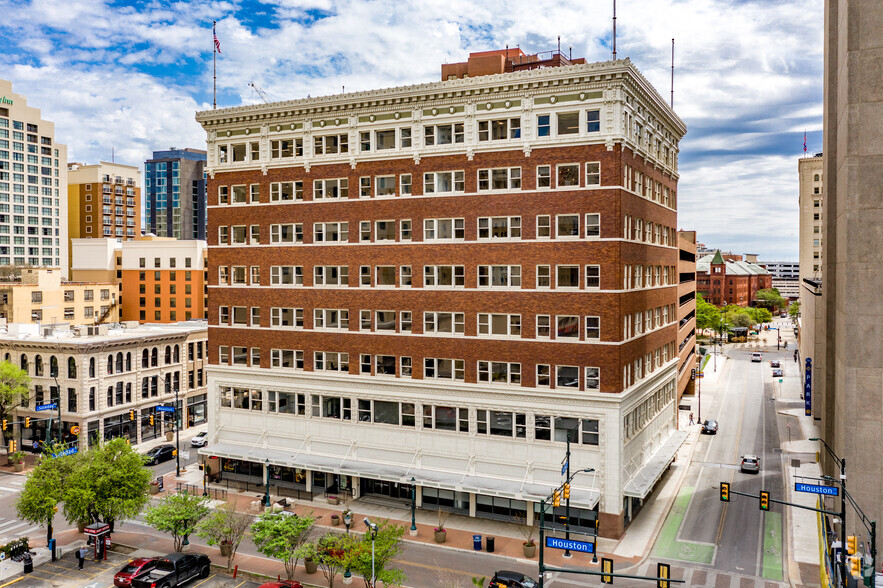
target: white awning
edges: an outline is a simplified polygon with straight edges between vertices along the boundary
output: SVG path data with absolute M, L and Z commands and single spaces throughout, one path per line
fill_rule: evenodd
M 385 463 L 363 461 L 302 453 L 296 453 L 275 449 L 243 446 L 229 443 L 220 442 L 199 450 L 200 454 L 294 468 L 299 468 L 335 474 L 355 476 L 407 484 L 414 478 L 416 484 L 420 486 L 537 502 L 551 494 L 554 487 L 546 484 L 528 483 L 518 480 L 471 475 L 461 472 L 424 469 Z M 592 509 L 600 500 L 600 491 L 571 486 L 571 505 L 579 508 Z
M 687 437 L 689 432 L 682 430 L 674 430 L 669 436 L 659 447 L 650 459 L 642 465 L 626 483 L 623 492 L 623 496 L 635 497 L 643 499 L 647 496 L 666 469 L 672 462 L 676 453 Z

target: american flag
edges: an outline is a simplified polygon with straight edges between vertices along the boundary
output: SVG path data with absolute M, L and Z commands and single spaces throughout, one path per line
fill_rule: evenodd
M 219 40 L 216 34 L 213 29 L 213 34 L 214 46 L 215 50 L 217 53 L 221 53 L 220 44 Z
M 804 153 L 808 152 L 807 151 L 807 137 L 806 132 L 805 130 L 803 146 Z M 216 42 L 217 44 L 217 39 Z

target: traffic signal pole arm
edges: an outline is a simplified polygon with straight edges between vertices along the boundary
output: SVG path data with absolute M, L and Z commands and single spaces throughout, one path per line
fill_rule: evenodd
M 785 501 L 775 499 L 771 497 L 767 497 L 769 502 L 791 506 L 798 508 L 835 516 L 840 516 L 841 512 L 836 512 L 819 509 Z M 737 491 L 730 489 L 729 494 L 739 495 L 760 500 L 761 496 Z

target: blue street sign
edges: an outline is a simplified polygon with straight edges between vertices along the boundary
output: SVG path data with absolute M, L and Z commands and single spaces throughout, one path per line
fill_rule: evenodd
M 555 537 L 546 537 L 546 547 L 586 553 L 595 553 L 595 544 L 590 542 L 563 539 Z
M 68 448 L 67 448 L 55 454 L 53 454 L 53 457 L 56 457 L 70 455 L 74 454 L 78 452 L 78 448 L 77 446 L 73 446 Z
M 35 408 L 36 411 L 40 411 L 53 410 L 57 409 L 58 407 L 57 403 L 48 403 L 50 404 L 37 405 Z
M 835 486 L 830 486 L 814 485 L 802 483 L 795 483 L 795 491 L 800 492 L 811 493 L 830 496 L 839 496 L 839 488 Z
M 155 411 L 158 412 L 165 412 L 172 413 L 176 412 L 174 407 L 169 407 L 159 405 L 155 407 Z
M 569 465 L 569 463 L 570 462 L 566 461 L 562 464 L 562 468 L 561 475 L 565 475 Z

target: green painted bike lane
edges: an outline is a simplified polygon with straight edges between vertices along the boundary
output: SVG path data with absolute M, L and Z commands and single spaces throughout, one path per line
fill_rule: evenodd
M 677 537 L 695 488 L 689 487 L 683 487 L 679 493 L 656 542 L 653 555 L 660 558 L 700 563 L 711 565 L 714 560 L 716 546 L 702 543 L 678 541 Z
M 766 511 L 764 515 L 763 553 L 762 574 L 764 578 L 779 581 L 783 581 L 783 559 L 782 536 L 782 515 L 776 512 Z

